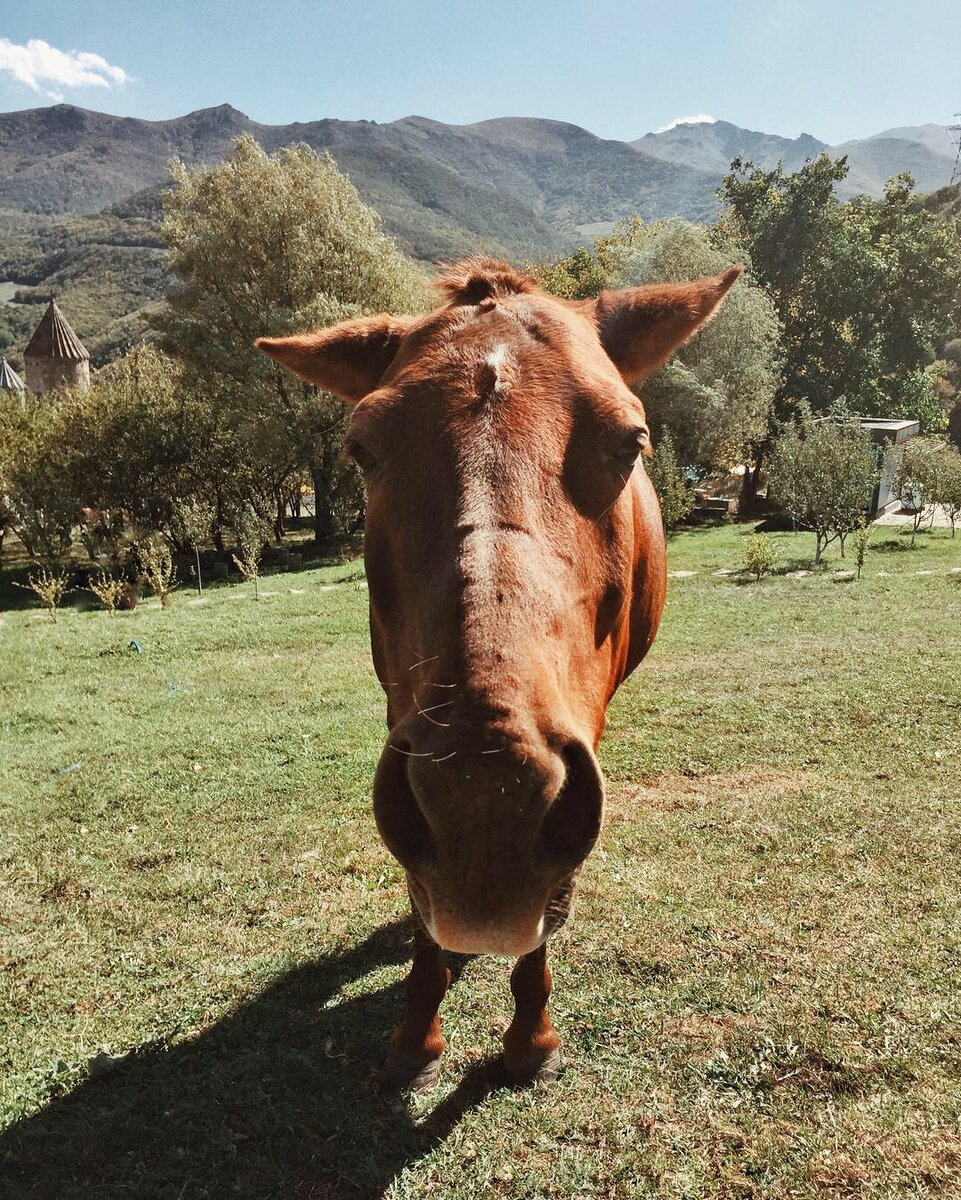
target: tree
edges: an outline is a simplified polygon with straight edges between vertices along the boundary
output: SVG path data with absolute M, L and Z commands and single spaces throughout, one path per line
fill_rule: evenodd
M 731 292 L 718 315 L 640 388 L 658 445 L 669 432 L 673 449 L 680 462 L 701 474 L 740 465 L 751 443 L 767 431 L 768 414 L 779 381 L 780 331 L 773 304 L 760 288 L 744 277 Z M 707 229 L 676 218 L 647 224 L 637 216 L 620 222 L 610 235 L 597 241 L 592 252 L 582 248 L 567 258 L 532 268 L 541 285 L 563 298 L 576 299 L 598 294 L 603 288 L 627 287 L 647 283 L 683 281 L 723 271 L 743 256 L 736 248 L 712 238 Z
M 775 409 L 782 420 L 806 401 L 815 412 L 824 412 L 841 397 L 863 414 L 920 417 L 926 429 L 943 427 L 943 408 L 933 400 L 930 383 L 919 376 L 956 329 L 961 309 L 961 228 L 957 220 L 927 209 L 914 199 L 912 177 L 900 174 L 889 182 L 881 200 L 859 197 L 842 205 L 833 189 L 847 174 L 846 160 L 822 155 L 791 175 L 780 165 L 770 171 L 736 158 L 719 191 L 726 207 L 718 229 L 745 247 L 759 280 L 772 297 L 784 326 L 785 370 Z
M 944 458 L 938 486 L 938 501 L 950 522 L 953 538 L 956 532 L 956 524 L 961 514 L 961 453 L 952 448 L 948 447 L 942 451 Z
M 827 546 L 838 539 L 843 559 L 848 535 L 863 525 L 879 471 L 877 455 L 867 435 L 845 409 L 836 407 L 827 417 L 816 420 L 807 407 L 803 405 L 799 419 L 786 424 L 774 443 L 768 470 L 770 493 L 798 525 L 812 530 L 816 536 L 815 563 L 819 563 Z
M 670 432 L 666 430 L 650 459 L 644 460 L 646 470 L 658 497 L 665 533 L 670 533 L 691 510 L 694 504 L 694 488 L 686 476 L 678 460 Z
M 938 441 L 932 438 L 914 438 L 905 445 L 901 455 L 893 485 L 893 492 L 912 513 L 913 519 L 911 545 L 915 545 L 916 535 L 925 518 L 933 517 L 935 508 L 945 490 L 945 466 L 949 454 Z
M 418 311 L 427 301 L 421 273 L 383 232 L 379 217 L 367 206 L 327 152 L 319 155 L 303 144 L 269 155 L 249 136 L 238 138 L 230 155 L 217 167 L 189 169 L 179 162 L 172 163 L 173 188 L 167 193 L 162 231 L 177 281 L 169 296 L 169 307 L 158 321 L 166 346 L 184 357 L 242 423 L 259 414 L 261 421 L 260 453 L 267 458 L 276 454 L 277 505 L 279 509 L 290 488 L 281 485 L 298 466 L 312 475 L 316 500 L 315 533 L 319 541 L 335 533 L 339 522 L 357 523 L 362 501 L 357 475 L 339 456 L 344 413 L 339 401 L 306 385 L 297 385 L 277 366 L 252 348 L 253 339 L 321 326 L 364 313 Z
M 5 425 L 0 473 L 4 478 L 5 498 L 3 502 L 9 511 L 9 521 L 32 559 L 46 568 L 44 575 L 57 574 L 72 543 L 72 533 L 81 501 L 76 490 L 73 470 L 74 448 L 63 418 L 65 411 L 72 411 L 82 394 L 66 390 L 46 393 L 42 400 L 29 399 L 25 405 L 7 403 L 3 416 Z

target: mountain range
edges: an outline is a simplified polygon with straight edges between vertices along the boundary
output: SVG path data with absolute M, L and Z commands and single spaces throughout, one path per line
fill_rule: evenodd
M 131 311 L 163 295 L 163 251 L 155 234 L 168 161 L 175 156 L 190 164 L 218 162 L 238 135 L 250 132 L 269 152 L 298 141 L 330 152 L 409 254 L 426 261 L 482 251 L 518 260 L 560 254 L 634 212 L 649 220 L 672 215 L 708 221 L 717 210 L 716 187 L 735 156 L 769 167 L 781 160 L 790 171 L 824 150 L 848 156 L 849 174 L 838 193 L 880 195 L 888 177 L 909 169 L 922 192 L 945 186 L 951 177 L 954 151 L 949 130 L 937 124 L 891 129 L 869 138 L 830 147 L 808 133 L 793 139 L 744 129 L 725 121 L 683 124 L 627 142 L 601 138 L 575 125 L 545 119 L 501 118 L 458 127 L 415 115 L 389 123 L 327 119 L 279 126 L 259 124 L 227 104 L 163 122 L 118 117 L 61 104 L 0 115 L 0 299 L 16 284 L 20 301 L 55 290 L 64 296 L 83 279 L 101 296 L 78 323 L 98 324 L 97 337 L 117 321 L 127 330 Z M 0 349 L 7 329 L 24 323 L 0 304 Z

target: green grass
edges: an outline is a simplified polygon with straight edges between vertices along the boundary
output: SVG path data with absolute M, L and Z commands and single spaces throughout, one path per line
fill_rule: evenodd
M 263 579 L 259 604 L 246 587 L 212 589 L 200 605 L 185 590 L 165 613 L 151 603 L 128 615 L 66 609 L 56 625 L 24 607 L 0 614 L 0 1114 L 0 1195 L 21 1198 L 193 1198 L 510 1197 L 953 1197 L 961 1193 L 961 748 L 961 538 L 926 533 L 912 552 L 898 531 L 878 530 L 860 583 L 823 573 L 750 582 L 713 572 L 739 566 L 751 528 L 736 525 L 679 534 L 671 546 L 672 588 L 656 649 L 614 701 L 602 754 L 611 797 L 605 832 L 583 875 L 575 920 L 553 941 L 554 1017 L 563 1037 L 567 1070 L 550 1092 L 506 1088 L 493 1064 L 510 1010 L 505 960 L 463 958 L 442 1012 L 450 1047 L 440 1088 L 411 1100 L 382 1092 L 377 1071 L 401 1004 L 408 943 L 402 874 L 377 840 L 369 805 L 370 776 L 384 735 L 383 704 L 368 661 L 365 592 L 346 566 Z M 812 537 L 776 534 L 787 570 L 808 564 Z

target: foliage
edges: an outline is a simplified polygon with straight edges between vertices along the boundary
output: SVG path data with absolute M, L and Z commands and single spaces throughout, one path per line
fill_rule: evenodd
M 170 294 L 170 308 L 157 322 L 167 346 L 183 357 L 191 369 L 240 425 L 254 425 L 259 459 L 270 467 L 274 504 L 282 504 L 292 473 L 304 469 L 312 475 L 316 499 L 316 536 L 319 541 L 358 523 L 363 499 L 356 472 L 340 459 L 343 407 L 331 397 L 293 379 L 252 347 L 257 336 L 290 333 L 373 311 L 410 312 L 427 302 L 423 276 L 383 232 L 379 220 L 327 153 L 318 155 L 302 144 L 268 155 L 250 136 L 238 137 L 231 155 L 215 168 L 188 168 L 176 161 L 172 166 L 173 186 L 165 197 L 164 236 L 177 282 Z
M 950 522 L 953 538 L 955 535 L 957 522 L 961 516 L 961 452 L 952 448 L 945 448 L 938 486 L 938 501 Z
M 779 380 L 779 324 L 770 298 L 747 278 L 742 278 L 729 294 L 716 316 L 640 389 L 658 442 L 669 430 L 680 462 L 701 472 L 731 468 L 743 461 L 748 446 L 767 431 L 768 415 Z M 603 287 L 629 287 L 647 283 L 680 282 L 724 271 L 744 254 L 710 233 L 709 229 L 676 218 L 648 224 L 636 217 L 620 221 L 609 236 L 596 240 L 593 253 L 582 247 L 574 255 L 532 268 L 541 285 L 562 297 L 575 299 L 598 294 Z
M 802 407 L 799 420 L 786 423 L 775 442 L 768 469 L 770 493 L 797 524 L 812 530 L 816 536 L 815 564 L 820 562 L 825 548 L 835 539 L 839 540 L 842 558 L 847 536 L 863 524 L 879 470 L 877 456 L 869 438 L 857 421 L 842 408 L 836 406 L 826 418 L 815 419 L 808 408 Z
M 171 535 L 176 544 L 193 549 L 195 562 L 195 570 L 198 594 L 203 596 L 203 585 L 200 549 L 211 537 L 216 526 L 216 511 L 213 505 L 207 501 L 192 497 L 179 500 L 175 506 L 171 526 Z
M 961 223 L 915 202 L 912 177 L 901 174 L 890 181 L 881 200 L 860 197 L 841 205 L 833 189 L 847 174 L 846 158 L 835 160 L 824 154 L 791 175 L 781 166 L 768 170 L 736 158 L 719 192 L 727 207 L 718 228 L 746 248 L 760 283 L 769 291 L 784 327 L 785 368 L 777 406 L 778 416 L 789 416 L 804 402 L 820 413 L 842 398 L 863 414 L 920 416 L 926 428 L 937 428 L 943 422 L 919 373 L 933 356 L 932 351 L 953 336 L 961 310 Z
M 933 518 L 936 505 L 943 504 L 954 511 L 954 516 L 949 515 L 954 533 L 954 524 L 961 506 L 955 507 L 959 486 L 957 478 L 961 455 L 934 438 L 914 438 L 906 444 L 901 455 L 893 486 L 894 493 L 913 514 L 912 547 L 915 543 L 917 533 L 925 518 Z
M 665 533 L 671 533 L 686 515 L 693 509 L 696 491 L 679 463 L 670 431 L 666 429 L 650 459 L 644 460 L 644 465 L 658 498 Z
M 267 524 L 254 513 L 247 511 L 239 514 L 234 527 L 234 533 L 238 552 L 232 555 L 233 560 L 245 581 L 253 583 L 255 598 L 259 598 L 258 584 L 260 559 L 269 530 Z
M 51 569 L 62 563 L 72 543 L 72 531 L 78 503 L 71 470 L 74 449 L 61 417 L 74 404 L 76 392 L 49 392 L 42 401 L 30 399 L 24 404 L 10 393 L 0 392 L 0 471 L 5 494 L 3 505 L 9 525 L 13 527 L 33 560 Z
M 603 290 L 612 285 L 609 273 L 598 257 L 595 245 L 595 253 L 583 245 L 568 256 L 540 263 L 528 263 L 527 267 L 541 288 L 563 299 L 574 300 L 596 297 Z
M 866 522 L 854 530 L 853 540 L 857 578 L 861 578 L 871 535 L 871 526 Z
M 52 622 L 57 623 L 56 611 L 63 598 L 71 589 L 69 576 L 64 570 L 52 571 L 45 567 L 36 572 L 32 572 L 27 575 L 26 587 L 33 591 L 43 605 L 47 610 Z
M 102 572 L 98 576 L 92 576 L 88 581 L 88 588 L 100 601 L 104 608 L 113 616 L 126 590 L 126 581 Z
M 773 573 L 780 561 L 780 551 L 777 542 L 771 535 L 754 533 L 750 538 L 745 551 L 744 568 L 746 572 L 753 575 L 758 582 L 765 574 Z
M 159 534 L 152 534 L 137 546 L 137 555 L 147 581 L 153 593 L 159 597 L 162 608 L 168 608 L 172 600 L 172 592 L 175 586 L 176 572 L 172 559 L 170 547 L 166 540 Z

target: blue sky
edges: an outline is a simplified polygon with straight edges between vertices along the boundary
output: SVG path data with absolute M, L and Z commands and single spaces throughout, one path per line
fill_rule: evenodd
M 262 0 L 257 5 L 238 0 L 26 0 L 3 0 L 0 21 L 0 110 L 19 109 L 63 100 L 104 111 L 159 120 L 228 101 L 257 121 L 276 123 L 332 117 L 388 121 L 413 113 L 459 124 L 507 114 L 550 117 L 583 125 L 601 136 L 631 139 L 683 117 L 706 113 L 747 127 L 794 136 L 804 130 L 832 144 L 904 124 L 946 123 L 961 106 L 961 4 L 956 0 L 874 0 L 716 0 L 712 4 L 679 0 L 510 0 Z

